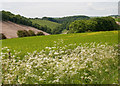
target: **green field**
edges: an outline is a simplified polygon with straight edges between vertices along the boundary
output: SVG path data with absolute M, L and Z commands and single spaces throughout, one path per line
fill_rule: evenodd
M 30 20 L 34 23 L 36 23 L 40 25 L 45 26 L 45 25 L 50 28 L 53 29 L 60 25 L 61 24 L 55 23 L 57 22 L 53 22 L 46 20 L 34 19 L 32 19 Z
M 59 42 L 61 41 L 59 40 L 63 40 L 64 43 L 62 44 L 60 44 L 60 46 L 69 45 L 67 44 L 72 44 L 77 43 L 75 44 L 84 43 L 89 43 L 94 42 L 98 43 L 102 42 L 103 43 L 107 43 L 112 45 L 113 44 L 117 44 L 118 42 L 118 31 L 106 31 L 104 32 L 99 32 L 83 33 L 67 34 L 54 35 L 44 36 L 27 37 L 23 38 L 17 38 L 2 40 L 2 47 L 3 47 L 7 46 L 8 48 L 13 49 L 19 51 L 21 51 L 25 53 L 26 52 L 32 52 L 36 50 L 40 50 L 39 51 L 45 48 L 46 47 L 52 46 L 54 45 L 54 41 Z
M 3 65 L 1 74 L 3 74 L 3 78 L 2 83 L 7 84 L 118 84 L 118 44 L 117 46 L 118 40 L 118 31 L 105 31 L 101 32 L 82 33 L 70 34 L 65 34 L 55 35 L 43 36 L 31 37 L 21 38 L 17 38 L 2 40 L 2 64 Z M 36 52 L 37 49 L 40 52 Z M 27 52 L 31 52 L 32 53 L 27 53 Z M 22 51 L 20 52 L 17 51 Z
M 120 18 L 116 18 L 114 19 L 118 22 L 120 22 Z

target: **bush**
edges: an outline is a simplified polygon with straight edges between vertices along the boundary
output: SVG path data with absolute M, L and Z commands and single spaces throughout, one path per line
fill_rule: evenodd
M 0 40 L 3 39 L 7 39 L 7 37 L 2 33 L 0 33 Z
M 38 32 L 36 35 L 34 31 L 30 30 L 29 31 L 25 30 L 18 30 L 17 34 L 19 38 L 20 37 L 26 37 L 30 36 L 34 36 L 38 35 L 36 36 L 44 35 L 44 33 L 42 32 Z
M 38 36 L 43 35 L 45 34 L 42 32 L 38 32 L 36 35 Z
M 27 30 L 23 30 L 25 34 L 25 37 L 30 36 L 31 36 Z
M 35 36 L 37 35 L 33 32 L 35 31 L 30 30 L 28 32 L 30 36 Z
M 25 37 L 30 36 L 28 32 L 25 30 L 18 30 L 17 34 L 19 38 L 20 37 Z

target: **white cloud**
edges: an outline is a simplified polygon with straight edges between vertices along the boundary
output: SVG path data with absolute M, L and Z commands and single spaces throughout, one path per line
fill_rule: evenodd
M 36 2 L 38 3 L 34 2 L 10 2 L 6 3 L 7 2 L 3 3 L 3 6 L 1 10 L 7 10 L 12 12 L 16 14 L 20 14 L 27 17 L 44 17 L 42 16 L 58 17 L 72 15 L 93 15 L 97 16 L 100 15 L 100 16 L 104 15 L 117 14 L 118 10 L 117 2 L 105 2 L 107 3 L 99 2 Z

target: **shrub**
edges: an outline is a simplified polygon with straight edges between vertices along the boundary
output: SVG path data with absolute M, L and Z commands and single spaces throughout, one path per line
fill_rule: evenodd
M 30 36 L 31 36 L 27 30 L 23 30 L 25 34 L 25 37 Z
M 17 34 L 19 38 L 20 37 L 25 37 L 30 36 L 28 32 L 25 30 L 18 30 Z
M 34 32 L 35 31 L 29 30 L 28 32 L 30 36 L 36 36 Z
M 7 37 L 2 33 L 0 33 L 0 40 L 3 39 L 7 39 Z
M 42 32 L 38 32 L 36 35 L 38 36 L 43 35 L 45 34 Z

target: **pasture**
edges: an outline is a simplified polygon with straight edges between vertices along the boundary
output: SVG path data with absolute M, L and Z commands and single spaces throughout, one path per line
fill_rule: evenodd
M 2 67 L 3 78 L 2 83 L 7 84 L 118 84 L 118 59 L 117 54 L 118 56 L 118 50 L 117 46 L 118 42 L 118 31 L 102 31 L 100 32 L 79 33 L 73 34 L 62 34 L 58 35 L 40 36 L 34 37 L 16 38 L 4 40 L 0 41 L 2 42 L 2 61 L 3 69 Z
M 55 23 L 57 22 L 53 22 L 46 20 L 35 19 L 31 19 L 32 22 L 40 25 L 45 26 L 45 25 L 50 28 L 53 29 L 60 25 L 61 24 Z
M 6 47 L 6 46 L 11 49 L 19 51 L 22 51 L 24 53 L 28 52 L 32 52 L 36 50 L 40 51 L 41 50 L 45 48 L 46 47 L 50 47 L 54 46 L 54 42 L 55 42 L 59 43 L 61 39 L 65 43 L 61 43 L 60 46 L 69 45 L 67 44 L 72 44 L 77 43 L 75 44 L 84 43 L 89 43 L 93 42 L 100 43 L 107 43 L 111 45 L 113 44 L 117 44 L 118 42 L 118 31 L 104 31 L 106 32 L 102 31 L 104 32 L 100 31 L 102 32 L 97 32 L 83 33 L 67 34 L 54 35 L 44 36 L 27 37 L 21 38 L 16 38 L 4 40 L 2 40 L 2 47 Z

